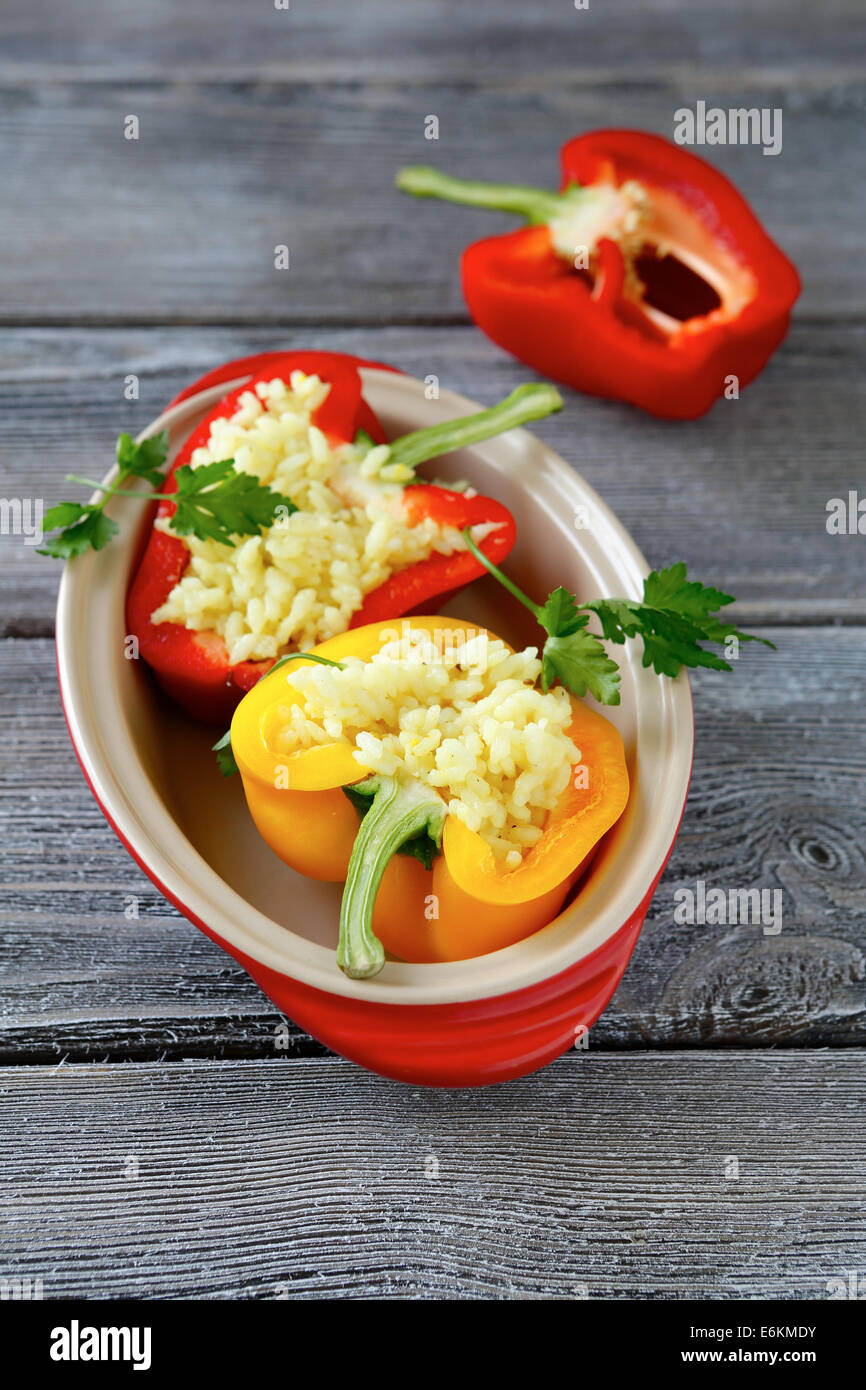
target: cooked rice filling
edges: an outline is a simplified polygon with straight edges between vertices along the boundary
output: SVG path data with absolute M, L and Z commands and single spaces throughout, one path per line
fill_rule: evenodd
M 234 546 L 185 536 L 191 556 L 183 576 L 151 618 L 154 623 L 175 622 L 195 631 L 215 631 L 225 640 L 231 663 L 270 659 L 289 649 L 305 649 L 346 630 L 365 597 L 393 574 L 438 552 L 448 554 L 466 548 L 461 532 L 426 519 L 410 527 L 402 517 L 402 470 L 389 462 L 386 446 L 367 450 L 349 443 L 334 450 L 311 419 L 331 388 L 316 376 L 294 371 L 288 384 L 278 378 L 243 393 L 233 416 L 213 421 L 207 445 L 193 451 L 191 467 L 227 458 L 292 501 L 299 510 Z M 491 531 L 490 525 L 472 528 L 476 543 Z M 166 531 L 169 519 L 160 518 L 156 526 Z
M 581 753 L 567 734 L 572 720 L 571 700 L 560 685 L 545 693 L 535 687 L 542 667 L 535 647 L 511 653 L 502 641 L 479 634 L 443 650 L 427 632 L 404 626 L 403 635 L 387 643 L 368 661 L 344 657 L 342 670 L 321 665 L 288 668 L 285 678 L 302 703 L 281 706 L 277 751 L 286 756 L 302 748 L 335 742 L 351 743 L 356 761 L 371 772 L 419 781 L 439 792 L 449 810 L 490 845 L 502 870 L 515 869 L 543 833 L 545 821 L 568 784 Z

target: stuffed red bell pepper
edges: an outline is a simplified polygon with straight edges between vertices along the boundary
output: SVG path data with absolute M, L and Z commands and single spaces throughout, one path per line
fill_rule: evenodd
M 525 385 L 493 409 L 415 432 L 390 444 L 364 397 L 356 359 L 314 352 L 286 354 L 223 399 L 188 438 L 163 485 L 156 520 L 127 598 L 127 627 L 164 688 L 194 716 L 206 721 L 226 721 L 245 691 L 286 651 L 306 648 L 352 627 L 395 617 L 466 584 L 484 572 L 460 534 L 466 525 L 490 560 L 503 559 L 515 541 L 515 520 L 504 506 L 473 491 L 414 481 L 415 465 L 562 408 L 554 387 Z M 226 539 L 196 533 L 177 536 L 171 527 L 178 470 L 197 469 L 231 457 L 236 468 L 292 502 L 258 533 Z
M 407 167 L 397 175 L 397 187 L 412 194 L 512 212 L 526 217 L 526 228 L 477 242 L 466 248 L 462 260 L 463 293 L 474 320 L 495 342 L 540 372 L 587 393 L 625 400 L 661 417 L 692 418 L 702 415 L 725 390 L 732 397 L 759 373 L 785 335 L 801 285 L 796 269 L 769 237 L 737 189 L 704 160 L 658 136 L 631 130 L 600 130 L 572 139 L 561 150 L 562 180 L 560 193 L 528 187 L 467 182 L 425 167 Z

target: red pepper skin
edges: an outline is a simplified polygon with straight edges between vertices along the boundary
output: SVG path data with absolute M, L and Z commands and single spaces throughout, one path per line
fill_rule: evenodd
M 127 631 L 137 638 L 140 656 L 151 666 L 161 686 L 193 717 L 203 722 L 225 725 L 242 697 L 273 664 L 272 660 L 231 664 L 224 641 L 216 632 L 196 632 L 174 622 L 152 623 L 151 616 L 164 602 L 187 568 L 190 553 L 182 537 L 152 528 L 127 596 Z M 167 477 L 163 490 L 170 493 L 176 488 L 175 469 L 189 462 L 195 449 L 208 443 L 212 421 L 233 414 L 243 393 L 262 381 L 288 377 L 295 369 L 318 375 L 333 387 L 314 418 L 316 424 L 333 443 L 351 442 L 362 428 L 378 443 L 387 442 L 382 426 L 363 397 L 358 366 L 372 365 L 342 354 L 299 352 L 288 354 L 265 354 L 266 361 L 257 358 L 257 374 L 225 396 L 185 441 Z M 351 625 L 399 617 L 419 604 L 463 586 L 485 573 L 482 566 L 466 551 L 447 556 L 435 555 L 394 575 L 369 594 Z M 500 525 L 481 545 L 485 553 L 498 564 L 512 547 L 517 529 L 510 512 L 492 499 L 465 495 L 420 483 L 405 489 L 410 521 L 430 516 L 444 524 L 459 526 L 491 521 Z M 235 378 L 244 371 L 240 361 L 228 364 L 204 380 L 211 385 Z M 172 515 L 174 503 L 160 501 L 154 516 Z
M 382 621 L 421 609 L 434 599 L 443 601 L 485 572 L 469 551 L 458 551 L 448 555 L 434 553 L 430 557 L 394 574 L 368 595 L 350 623 L 350 629 Z M 500 565 L 512 548 L 516 538 L 516 524 L 513 516 L 502 504 L 486 496 L 467 497 L 463 494 L 429 484 L 415 484 L 405 488 L 404 505 L 410 525 L 429 517 L 441 525 L 457 528 L 492 522 L 497 526 L 480 545 L 481 550 L 495 565 Z
M 654 328 L 633 305 L 621 297 L 624 258 L 614 241 L 602 241 L 596 284 L 591 287 L 553 248 L 547 226 L 539 225 L 473 243 L 462 254 L 462 277 L 465 299 L 474 320 L 495 342 L 542 374 L 591 395 L 624 400 L 662 418 L 692 419 L 704 414 L 724 391 L 727 376 L 735 375 L 741 389 L 759 373 L 787 333 L 791 309 L 801 290 L 797 270 L 766 233 L 737 188 L 702 159 L 660 137 L 632 130 L 598 130 L 570 140 L 561 150 L 562 186 L 634 179 L 671 206 L 671 196 L 704 241 L 712 244 L 754 284 L 750 300 L 734 314 L 721 307 L 702 317 L 688 320 L 672 338 Z
M 192 396 L 210 388 L 243 377 L 274 379 L 274 364 L 284 362 L 289 355 L 285 350 L 271 350 L 239 358 L 233 359 L 206 373 L 188 385 L 171 400 L 169 408 L 176 406 Z M 347 354 L 327 353 L 303 353 L 304 358 L 315 356 L 351 363 L 358 368 L 368 367 L 400 374 L 398 369 L 388 364 Z

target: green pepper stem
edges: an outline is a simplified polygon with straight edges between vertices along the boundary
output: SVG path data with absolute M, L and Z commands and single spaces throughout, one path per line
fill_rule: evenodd
M 559 194 L 529 186 L 490 183 L 463 180 L 449 176 L 429 166 L 408 166 L 398 172 L 395 183 L 400 190 L 418 197 L 432 197 L 455 203 L 522 214 L 531 224 L 547 223 L 561 212 L 562 198 Z
M 501 584 L 525 607 L 530 611 L 539 623 L 543 626 L 541 617 L 542 611 L 541 607 L 532 601 L 519 587 L 488 559 L 474 541 L 469 527 L 465 527 L 461 532 L 469 550 L 493 577 Z
M 413 468 L 428 460 L 487 439 L 533 420 L 542 418 L 563 408 L 562 397 L 556 388 L 547 383 L 527 383 L 513 391 L 508 397 L 491 408 L 450 421 L 420 429 L 395 440 L 390 446 L 388 463 Z
M 384 966 L 384 949 L 372 929 L 372 915 L 381 879 L 391 858 L 404 843 L 426 830 L 438 846 L 440 842 L 446 814 L 445 803 L 437 793 L 416 781 L 405 782 L 389 776 L 374 776 L 359 786 L 373 793 L 371 805 L 361 821 L 349 864 L 341 907 L 337 964 L 352 979 L 366 979 L 377 975 Z

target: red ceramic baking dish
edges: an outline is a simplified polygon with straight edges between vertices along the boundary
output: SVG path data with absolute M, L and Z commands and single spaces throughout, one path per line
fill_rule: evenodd
M 693 722 L 688 678 L 664 679 L 641 666 L 639 643 L 617 651 L 622 673 L 622 704 L 605 711 L 624 735 L 631 781 L 630 803 L 556 920 L 518 944 L 476 959 L 445 964 L 409 964 L 390 959 L 376 979 L 356 982 L 339 972 L 334 959 L 341 886 L 302 878 L 284 865 L 260 838 L 246 809 L 239 778 L 223 780 L 211 752 L 214 730 L 194 723 L 160 693 L 141 661 L 126 658 L 124 600 L 149 522 L 140 508 L 115 498 L 108 506 L 121 531 L 111 546 L 66 565 L 58 603 L 57 644 L 60 685 L 72 740 L 93 793 L 119 837 L 168 900 L 245 968 L 282 1012 L 334 1050 L 373 1071 L 408 1083 L 450 1087 L 484 1085 L 532 1072 L 568 1049 L 605 1008 L 619 983 L 678 829 L 687 793 L 692 758 Z M 517 430 L 435 462 L 436 477 L 461 478 L 505 503 L 518 519 L 518 538 L 508 569 L 524 589 L 539 598 L 560 583 L 586 598 L 607 595 L 640 597 L 647 562 L 614 516 L 572 467 L 525 430 Z M 449 391 L 428 401 L 421 382 L 388 370 L 363 369 L 365 396 L 393 436 L 480 408 Z M 516 646 L 538 642 L 532 620 L 487 578 L 468 588 L 443 611 L 492 628 Z M 232 382 L 222 379 L 179 400 L 145 431 L 169 430 L 172 459 L 183 440 L 223 393 L 246 376 L 241 366 Z

